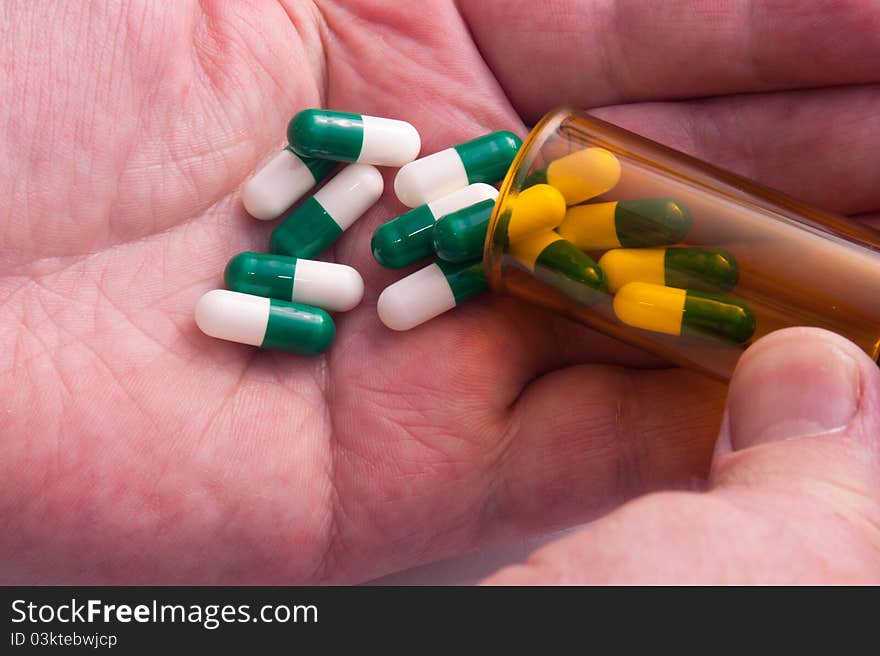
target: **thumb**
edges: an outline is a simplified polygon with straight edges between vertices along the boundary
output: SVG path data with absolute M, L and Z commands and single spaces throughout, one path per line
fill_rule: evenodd
M 817 329 L 796 328 L 775 332 L 756 343 L 742 357 L 731 381 L 724 420 L 713 461 L 712 481 L 715 486 L 735 484 L 780 486 L 803 491 L 805 481 L 812 480 L 830 483 L 876 502 L 878 497 L 878 448 L 880 444 L 880 372 L 875 362 L 852 343 L 835 334 Z
M 729 387 L 725 418 L 713 460 L 710 489 L 706 494 L 671 492 L 648 495 L 630 503 L 577 532 L 537 551 L 525 564 L 503 570 L 489 580 L 493 583 L 599 582 L 624 583 L 862 582 L 878 580 L 880 544 L 880 373 L 876 364 L 853 344 L 836 335 L 821 330 L 800 328 L 778 331 L 758 341 L 741 358 Z

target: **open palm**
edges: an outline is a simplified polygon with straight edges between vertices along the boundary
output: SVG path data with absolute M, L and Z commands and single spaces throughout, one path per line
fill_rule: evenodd
M 51 2 L 6 3 L 2 9 L 0 104 L 0 345 L 0 579 L 7 583 L 285 583 L 356 581 L 495 541 L 579 522 L 649 489 L 699 486 L 707 473 L 725 388 L 689 372 L 666 368 L 642 353 L 511 299 L 484 298 L 406 334 L 390 333 L 376 318 L 375 299 L 398 274 L 382 270 L 369 255 L 369 237 L 377 225 L 404 210 L 390 192 L 325 255 L 361 270 L 368 288 L 362 306 L 337 318 L 338 340 L 323 358 L 306 358 L 261 351 L 204 337 L 192 321 L 195 302 L 206 290 L 219 286 L 226 259 L 243 250 L 266 250 L 271 227 L 246 217 L 239 203 L 240 184 L 282 146 L 286 121 L 301 108 L 317 106 L 406 119 L 422 132 L 423 155 L 493 129 L 524 130 L 546 110 L 563 103 L 596 108 L 610 120 L 839 212 L 870 215 L 880 209 L 876 143 L 864 138 L 877 110 L 878 13 L 869 2 L 841 2 L 821 11 L 796 2 L 752 3 L 616 2 L 384 2 L 228 2 L 218 1 L 77 6 Z

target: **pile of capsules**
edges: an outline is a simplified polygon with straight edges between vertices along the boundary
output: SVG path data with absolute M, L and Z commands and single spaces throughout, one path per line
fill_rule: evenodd
M 374 204 L 383 194 L 383 178 L 376 166 L 400 167 L 393 184 L 396 196 L 409 210 L 375 230 L 371 244 L 373 256 L 381 265 L 397 270 L 434 256 L 436 261 L 384 289 L 376 304 L 380 321 L 393 330 L 409 330 L 487 289 L 481 258 L 498 191 L 491 185 L 502 181 L 522 144 L 519 138 L 507 131 L 494 132 L 416 160 L 422 143 L 416 128 L 404 121 L 309 108 L 296 114 L 288 126 L 288 146 L 244 185 L 242 198 L 246 211 L 259 220 L 277 219 L 343 162 L 349 163 L 313 195 L 290 211 L 271 235 L 268 254 L 245 252 L 232 257 L 225 270 L 226 289 L 207 292 L 196 305 L 196 323 L 209 336 L 257 346 L 305 354 L 317 354 L 327 350 L 335 336 L 335 326 L 327 311 L 349 311 L 361 301 L 364 290 L 363 278 L 350 266 L 313 260 Z M 620 322 L 634 328 L 674 335 L 690 334 L 742 344 L 755 332 L 755 317 L 745 303 L 718 294 L 732 291 L 738 282 L 738 265 L 726 250 L 680 246 L 691 230 L 691 217 L 682 203 L 669 198 L 606 201 L 622 176 L 620 162 L 608 149 L 587 147 L 554 159 L 528 176 L 518 194 L 511 193 L 500 213 L 496 234 L 511 262 L 580 305 L 594 306 L 613 296 L 613 313 Z
M 601 302 L 613 295 L 613 314 L 620 322 L 631 327 L 664 334 L 690 336 L 740 345 L 750 340 L 756 329 L 756 318 L 745 302 L 722 295 L 735 289 L 739 278 L 739 267 L 733 255 L 724 249 L 677 246 L 687 240 L 693 222 L 684 204 L 672 198 L 645 198 L 608 201 L 621 177 L 621 164 L 612 152 L 600 147 L 587 147 L 553 159 L 546 166 L 535 169 L 522 184 L 523 190 L 504 207 L 495 234 L 504 239 L 503 247 L 513 263 L 578 304 L 602 309 Z M 486 234 L 485 224 L 479 229 Z
M 291 210 L 271 235 L 268 254 L 245 252 L 232 257 L 225 270 L 225 288 L 209 291 L 199 299 L 195 312 L 197 325 L 207 335 L 240 343 L 303 354 L 320 354 L 328 348 L 335 337 L 335 325 L 327 310 L 341 312 L 353 309 L 363 298 L 364 284 L 360 274 L 350 266 L 311 260 L 324 250 L 382 197 L 384 182 L 376 166 L 400 167 L 393 186 L 398 199 L 411 210 L 381 226 L 373 236 L 372 248 L 375 259 L 389 268 L 401 268 L 434 255 L 452 223 L 442 223 L 448 217 L 459 222 L 476 216 L 487 225 L 498 193 L 491 185 L 503 179 L 522 142 L 509 131 L 494 132 L 416 160 L 422 142 L 415 126 L 399 120 L 309 108 L 296 114 L 287 126 L 288 146 L 244 185 L 241 198 L 246 211 L 259 220 L 277 219 L 312 188 L 330 176 L 339 163 L 349 163 L 306 200 Z M 485 228 L 478 245 L 467 258 L 441 259 L 386 288 L 377 301 L 378 316 L 390 329 L 407 330 L 449 309 L 487 288 L 480 261 Z

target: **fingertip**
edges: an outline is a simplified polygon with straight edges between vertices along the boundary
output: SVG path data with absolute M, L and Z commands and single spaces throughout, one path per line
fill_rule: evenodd
M 768 351 L 780 347 L 800 350 L 805 358 L 820 359 L 827 349 L 837 349 L 853 358 L 866 375 L 870 376 L 877 373 L 877 362 L 850 340 L 832 331 L 811 327 L 792 327 L 774 331 L 759 339 L 746 350 L 740 359 L 732 380 L 732 383 L 743 368 L 748 366 L 753 359 L 760 358 Z
M 764 443 L 843 431 L 850 425 L 860 410 L 864 378 L 872 364 L 869 358 L 853 344 L 836 334 L 816 329 L 798 328 L 778 331 L 757 342 L 743 356 L 734 373 L 728 394 L 726 435 L 734 451 Z

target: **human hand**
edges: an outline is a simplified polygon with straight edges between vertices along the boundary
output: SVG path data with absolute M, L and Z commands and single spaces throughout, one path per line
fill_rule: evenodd
M 493 583 L 734 584 L 860 584 L 880 582 L 880 459 L 877 448 L 880 435 L 880 372 L 876 363 L 851 343 L 834 334 L 814 329 L 789 329 L 773 333 L 753 345 L 741 359 L 730 385 L 727 410 L 717 445 L 707 492 L 661 492 L 643 497 L 533 554 L 525 564 L 502 570 L 488 580 Z
M 425 154 L 493 129 L 524 129 L 552 105 L 602 106 L 599 116 L 830 209 L 858 215 L 877 211 L 877 61 L 879 11 L 867 0 L 804 10 L 801 3 L 748 3 L 751 14 L 712 3 L 581 3 L 471 2 L 401 3 L 355 0 L 318 3 L 137 3 L 81 10 L 33 0 L 3 7 L 0 179 L 3 222 L 0 226 L 0 416 L 2 420 L 0 569 L 4 583 L 293 583 L 358 581 L 496 541 L 586 521 L 632 497 L 654 490 L 704 486 L 726 389 L 690 372 L 674 369 L 599 334 L 508 298 L 483 298 L 403 335 L 382 328 L 373 309 L 379 292 L 401 274 L 383 270 L 370 259 L 369 236 L 379 223 L 403 211 L 390 192 L 326 254 L 361 270 L 368 288 L 363 305 L 337 318 L 338 340 L 323 358 L 302 358 L 210 340 L 193 325 L 193 306 L 203 291 L 219 286 L 226 259 L 241 250 L 265 250 L 271 228 L 244 215 L 237 192 L 242 182 L 282 146 L 286 120 L 299 109 L 316 106 L 401 118 L 417 125 Z M 735 95 L 805 87 L 811 90 Z

